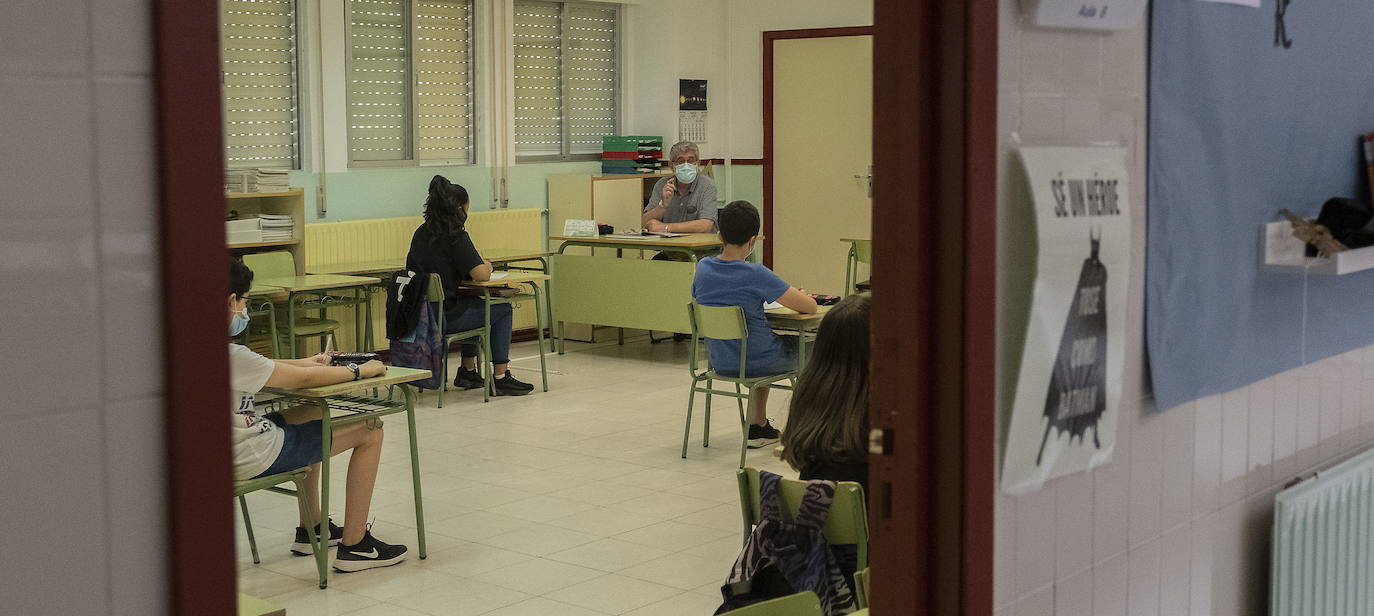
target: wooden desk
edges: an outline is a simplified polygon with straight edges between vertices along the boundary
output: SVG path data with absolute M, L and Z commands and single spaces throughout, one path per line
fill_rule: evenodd
M 615 236 L 580 237 L 551 236 L 549 240 L 561 242 L 558 253 L 562 254 L 567 247 L 576 246 L 644 250 L 655 250 L 661 252 L 670 252 L 686 254 L 694 261 L 703 253 L 718 252 L 723 244 L 716 233 L 693 233 L 671 238 L 658 236 L 625 237 Z
M 480 255 L 493 263 L 505 263 L 523 261 L 543 261 L 553 253 L 546 251 L 541 251 L 525 249 L 491 248 L 492 249 L 479 250 Z
M 276 286 L 266 285 L 258 281 L 254 281 L 249 292 L 249 297 L 256 297 L 266 299 L 272 301 L 283 301 L 288 297 L 288 293 L 284 288 Z
M 544 345 L 544 334 L 546 323 L 542 321 L 545 314 L 541 307 L 547 296 L 547 286 L 541 291 L 541 283 L 546 286 L 552 278 L 546 274 L 520 270 L 506 270 L 502 278 L 485 281 L 464 281 L 462 287 L 481 290 L 484 301 L 485 323 L 488 333 L 491 325 L 491 307 L 495 305 L 510 304 L 523 299 L 533 299 L 535 303 L 536 317 L 536 337 L 540 360 L 543 391 L 547 392 L 549 388 Z M 521 293 L 514 295 L 500 295 L 490 292 L 491 289 L 506 288 L 519 288 L 524 284 L 529 284 L 534 293 Z M 483 363 L 479 368 L 484 377 L 488 393 L 492 385 L 490 370 Z M 489 361 L 491 357 L 490 340 L 484 336 L 482 340 L 485 356 Z M 552 315 L 550 311 L 547 326 L 552 327 Z
M 818 306 L 817 313 L 805 314 L 799 313 L 789 308 L 783 307 L 765 310 L 765 315 L 769 322 L 770 328 L 796 331 L 798 335 L 798 371 L 805 367 L 807 362 L 807 338 L 814 339 L 815 333 L 821 321 L 832 306 Z
M 386 273 L 398 271 L 405 268 L 405 257 L 397 259 L 387 259 L 312 266 L 307 267 L 307 273 L 314 275 L 360 275 Z
M 415 504 L 419 557 L 424 560 L 427 556 L 414 403 L 415 393 L 403 384 L 431 377 L 429 370 L 389 366 L 383 376 L 303 389 L 263 388 L 263 392 L 277 395 L 275 403 L 291 405 L 298 404 L 316 406 L 320 409 L 322 426 L 321 496 L 320 505 L 322 512 L 329 512 L 332 433 L 334 427 L 369 421 L 392 414 L 405 413 L 407 422 L 411 463 L 413 498 Z M 393 392 L 398 389 L 403 393 L 403 402 L 360 395 L 353 393 L 386 386 Z M 322 533 L 313 539 L 318 550 L 327 550 L 327 538 Z M 327 585 L 327 563 L 320 563 L 319 572 L 322 589 Z
M 382 284 L 377 277 L 324 274 L 308 274 L 303 276 L 287 276 L 262 279 L 255 281 L 263 285 L 282 288 L 288 295 L 288 343 L 292 354 L 297 353 L 295 321 L 298 301 L 312 297 L 323 298 L 320 294 L 301 295 L 308 292 L 353 289 L 353 299 L 349 301 L 323 302 L 318 307 L 321 319 L 325 319 L 325 308 L 351 304 L 354 308 L 355 341 L 361 341 L 361 351 L 372 348 L 372 320 L 370 296 L 368 288 Z M 365 318 L 359 318 L 360 306 L 366 313 Z M 274 323 L 273 338 L 277 336 Z

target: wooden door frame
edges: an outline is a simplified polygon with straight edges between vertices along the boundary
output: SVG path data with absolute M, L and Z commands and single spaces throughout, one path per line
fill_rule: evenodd
M 231 435 L 225 416 L 229 383 L 226 312 L 228 277 L 222 212 L 224 207 L 220 66 L 219 9 L 217 0 L 152 0 L 156 92 L 161 276 L 162 284 L 163 364 L 167 474 L 170 613 L 228 616 L 236 613 L 237 562 L 233 535 Z
M 874 0 L 874 261 L 871 272 L 878 287 L 873 303 L 872 344 L 871 426 L 885 432 L 886 454 L 870 458 L 873 614 L 990 616 L 992 612 L 995 473 L 995 436 L 997 73 L 997 5 L 995 1 Z
M 763 233 L 766 238 L 775 237 L 773 233 L 773 164 L 774 132 L 773 128 L 774 100 L 773 88 L 774 78 L 774 42 L 779 40 L 874 35 L 874 26 L 852 26 L 842 27 L 762 31 L 763 66 L 763 176 Z M 771 241 L 764 241 L 763 246 L 763 261 L 766 266 L 773 268 L 773 250 Z

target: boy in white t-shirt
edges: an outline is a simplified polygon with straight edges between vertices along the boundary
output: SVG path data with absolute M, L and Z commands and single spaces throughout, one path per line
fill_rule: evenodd
M 297 407 L 278 413 L 259 414 L 255 406 L 255 394 L 265 386 L 284 388 L 307 388 L 384 375 L 387 367 L 376 360 L 360 365 L 330 366 L 328 355 L 322 354 L 307 359 L 274 360 L 258 354 L 243 346 L 230 343 L 231 395 L 230 401 L 235 479 L 247 479 L 309 467 L 306 486 L 309 519 L 302 519 L 291 551 L 299 555 L 311 554 L 309 526 L 321 533 L 319 493 L 319 464 L 322 458 L 322 427 L 317 407 Z M 348 466 L 345 503 L 345 523 L 342 529 L 328 523 L 331 545 L 339 545 L 333 568 L 346 572 L 393 565 L 405 560 L 406 546 L 385 544 L 372 536 L 366 525 L 383 442 L 383 429 L 358 423 L 332 429 L 331 456 L 352 450 Z M 247 294 L 252 284 L 253 272 L 239 260 L 231 257 L 228 303 L 230 335 L 235 337 L 247 327 Z

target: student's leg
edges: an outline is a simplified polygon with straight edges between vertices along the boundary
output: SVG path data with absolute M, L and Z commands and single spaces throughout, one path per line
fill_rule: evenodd
M 762 426 L 767 422 L 766 408 L 770 389 L 770 387 L 765 386 L 753 389 L 753 409 L 749 419 L 752 424 Z
M 499 378 L 504 375 L 508 367 L 512 328 L 512 307 L 508 304 L 498 304 L 491 307 L 491 340 L 493 376 Z M 468 306 L 457 320 L 449 323 L 448 328 L 452 332 L 465 331 L 482 327 L 486 324 L 485 308 L 481 300 Z M 464 345 L 463 364 L 465 368 L 475 367 L 475 345 L 471 346 L 473 358 L 467 358 L 469 345 Z
M 352 450 L 347 470 L 344 529 L 341 545 L 354 545 L 363 539 L 377 474 L 385 431 L 379 426 L 373 429 L 366 423 L 358 423 L 336 429 L 333 434 L 331 456 Z

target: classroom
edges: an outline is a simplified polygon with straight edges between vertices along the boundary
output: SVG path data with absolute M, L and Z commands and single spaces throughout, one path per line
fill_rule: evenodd
M 1373 301 L 1374 178 L 1374 74 L 1364 65 L 1374 8 L 1352 0 L 1310 6 L 1285 0 L 694 0 L 11 0 L 0 5 L 0 166 L 12 186 L 0 203 L 0 342 L 15 375 L 0 411 L 0 510 L 13 529 L 0 556 L 0 614 L 647 616 L 725 615 L 1154 616 L 1353 615 L 1374 613 L 1374 336 L 1362 327 Z

